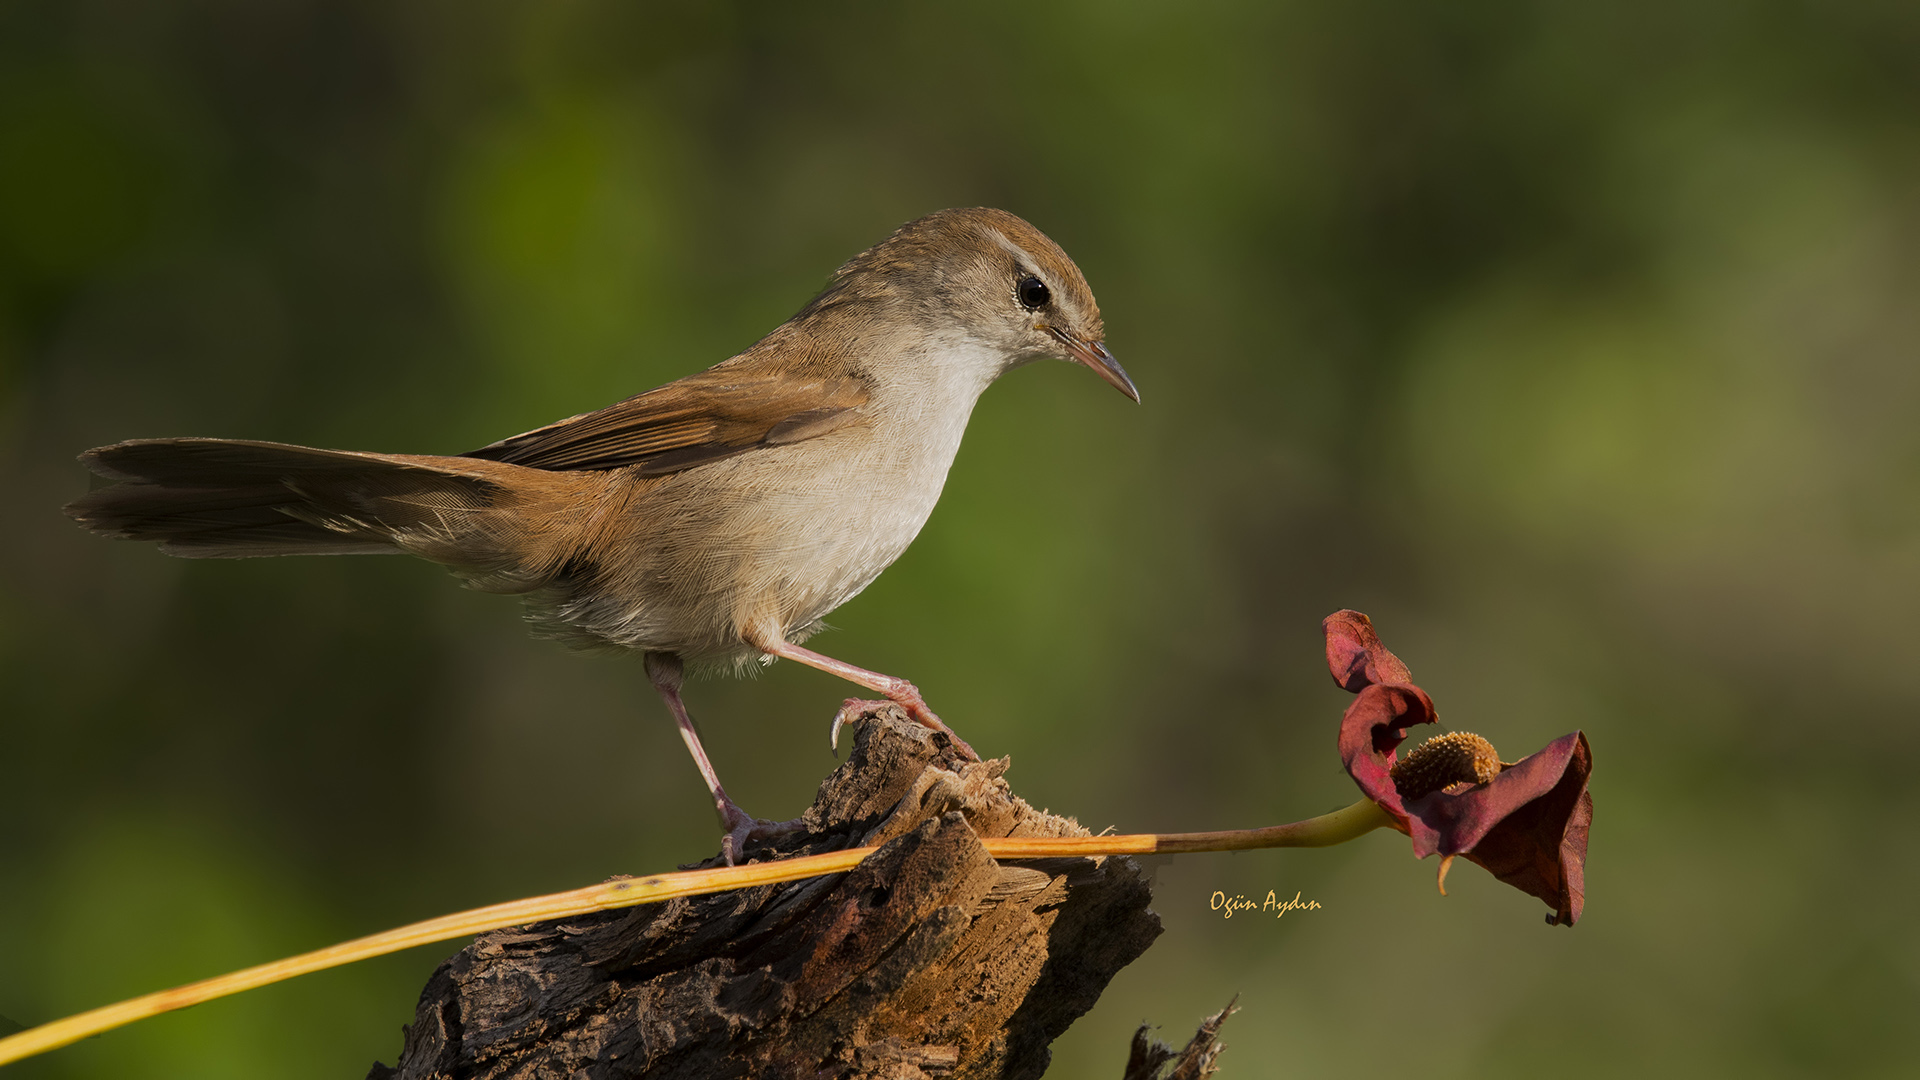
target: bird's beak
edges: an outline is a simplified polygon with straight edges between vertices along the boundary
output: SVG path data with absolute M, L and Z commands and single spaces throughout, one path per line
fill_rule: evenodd
M 1087 366 L 1097 373 L 1106 381 L 1135 402 L 1140 402 L 1140 396 L 1131 379 L 1102 342 L 1086 342 L 1071 334 L 1056 327 L 1046 326 L 1046 331 L 1063 344 L 1070 358 Z

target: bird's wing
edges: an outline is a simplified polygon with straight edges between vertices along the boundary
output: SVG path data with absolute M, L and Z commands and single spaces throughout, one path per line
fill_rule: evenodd
M 761 447 L 793 443 L 822 435 L 855 420 L 868 395 L 863 383 L 853 378 L 811 378 L 745 373 L 722 367 L 695 374 L 594 412 L 582 414 L 487 446 L 464 455 L 548 470 L 602 470 L 636 465 L 641 475 L 666 474 Z

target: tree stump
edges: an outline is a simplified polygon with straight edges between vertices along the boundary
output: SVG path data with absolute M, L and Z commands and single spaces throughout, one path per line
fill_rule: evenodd
M 1230 1001 L 1224 1009 L 1203 1021 L 1186 1046 L 1178 1052 L 1152 1038 L 1150 1026 L 1144 1024 L 1135 1032 L 1122 1080 L 1206 1080 L 1218 1071 L 1218 1060 L 1225 1048 L 1218 1040 L 1219 1030 L 1229 1016 L 1238 1011 L 1235 1002 Z
M 850 759 L 824 781 L 800 831 L 746 852 L 755 861 L 879 844 L 884 848 L 850 873 L 599 913 L 486 934 L 440 966 L 424 989 L 397 1067 L 375 1064 L 368 1080 L 678 1077 L 1037 1077 L 1045 1070 L 1051 1041 L 1092 1006 L 1115 973 L 1143 953 L 1162 930 L 1142 874 L 1130 860 L 1118 857 L 997 863 L 983 852 L 979 837 L 1087 835 L 1075 822 L 1032 809 L 1001 779 L 1009 761 L 961 762 L 948 741 L 888 706 L 860 718 Z

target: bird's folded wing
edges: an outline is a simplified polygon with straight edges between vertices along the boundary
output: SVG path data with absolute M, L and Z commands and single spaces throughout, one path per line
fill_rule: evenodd
M 722 367 L 693 375 L 594 412 L 583 414 L 487 446 L 464 455 L 548 470 L 599 470 L 635 466 L 643 476 L 670 473 L 760 447 L 792 443 L 822 435 L 855 420 L 868 392 L 858 380 L 849 378 L 814 378 L 738 373 Z

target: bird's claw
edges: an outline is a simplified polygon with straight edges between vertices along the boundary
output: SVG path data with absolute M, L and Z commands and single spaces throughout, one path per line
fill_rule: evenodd
M 837 754 L 837 738 L 842 726 L 871 710 L 888 705 L 897 705 L 915 722 L 947 736 L 962 755 L 971 761 L 980 761 L 979 756 L 970 745 L 941 720 L 926 704 L 915 690 L 910 698 L 903 695 L 904 699 L 868 700 L 848 698 L 835 716 L 830 729 L 830 748 Z
M 805 827 L 804 821 L 798 818 L 780 822 L 754 818 L 735 804 L 728 803 L 721 811 L 722 825 L 726 830 L 721 839 L 721 856 L 726 866 L 737 865 L 749 842 L 763 841 L 794 832 L 802 831 Z

